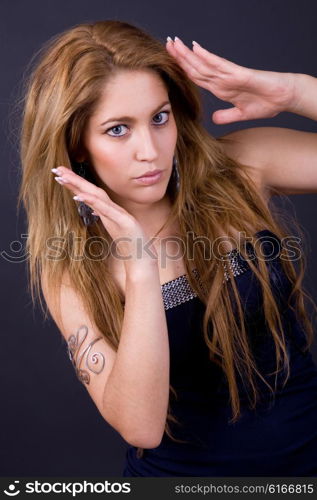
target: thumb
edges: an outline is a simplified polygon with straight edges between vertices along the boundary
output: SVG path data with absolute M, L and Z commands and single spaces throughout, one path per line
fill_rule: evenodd
M 243 120 L 241 111 L 237 108 L 236 107 L 232 107 L 227 109 L 215 111 L 212 115 L 212 121 L 216 124 L 224 124 L 240 121 L 242 118 Z

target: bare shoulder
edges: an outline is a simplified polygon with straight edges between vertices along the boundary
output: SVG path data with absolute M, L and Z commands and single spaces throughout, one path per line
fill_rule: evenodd
M 234 131 L 219 137 L 217 139 L 221 144 L 226 155 L 244 165 L 248 166 L 248 174 L 254 182 L 263 198 L 268 202 L 270 198 L 271 194 L 269 187 L 265 183 L 265 170 L 267 163 L 267 158 L 265 148 L 261 146 L 263 135 L 263 133 L 260 128 L 249 128 L 251 129 L 246 129 Z

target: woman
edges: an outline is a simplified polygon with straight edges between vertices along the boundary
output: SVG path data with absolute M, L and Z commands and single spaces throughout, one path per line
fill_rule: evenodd
M 26 97 L 21 150 L 23 173 L 20 196 L 27 211 L 29 263 L 32 298 L 44 296 L 47 307 L 67 344 L 68 352 L 77 374 L 105 420 L 129 443 L 123 476 L 307 476 L 317 474 L 317 369 L 309 350 L 313 340 L 312 325 L 307 316 L 304 298 L 310 299 L 302 286 L 304 257 L 294 252 L 285 224 L 272 202 L 273 194 L 317 192 L 315 134 L 269 127 L 241 130 L 216 139 L 203 128 L 198 85 L 235 106 L 212 114 L 215 124 L 273 116 L 286 110 L 316 119 L 317 80 L 309 75 L 285 74 L 243 68 L 205 50 L 195 42 L 191 51 L 178 39 L 168 39 L 166 46 L 139 28 L 124 22 L 110 20 L 74 27 L 50 41 L 31 75 Z

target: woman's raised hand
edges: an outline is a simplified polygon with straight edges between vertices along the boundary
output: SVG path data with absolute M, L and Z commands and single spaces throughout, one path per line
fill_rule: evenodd
M 170 38 L 166 45 L 166 49 L 176 60 L 192 81 L 201 87 L 206 89 L 220 99 L 232 103 L 234 107 L 215 111 L 211 117 L 215 124 L 225 124 L 233 122 L 262 118 L 270 118 L 287 109 L 295 94 L 294 74 L 257 70 L 240 66 L 215 54 L 209 52 L 198 44 L 193 42 L 193 50 L 189 49 L 178 37 L 173 43 Z
M 144 248 L 148 240 L 141 226 L 135 218 L 120 206 L 113 202 L 105 191 L 78 175 L 69 168 L 60 166 L 51 170 L 59 176 L 54 179 L 76 195 L 76 199 L 83 202 L 93 209 L 96 215 L 98 215 L 103 225 L 115 243 L 118 256 L 124 263 L 127 273 L 139 272 L 146 262 L 157 265 L 157 252 L 153 245 L 145 251 Z

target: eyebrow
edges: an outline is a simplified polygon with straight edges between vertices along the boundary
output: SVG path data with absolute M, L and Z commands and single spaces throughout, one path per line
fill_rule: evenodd
M 108 122 L 117 121 L 131 121 L 131 122 L 135 121 L 135 119 L 134 117 L 126 116 L 123 116 L 119 117 L 115 117 L 109 118 L 101 124 L 99 125 L 102 126 L 108 123 Z M 164 106 L 167 104 L 171 104 L 169 100 L 167 101 L 165 101 L 156 108 L 155 109 L 151 114 L 155 114 L 157 112 Z

